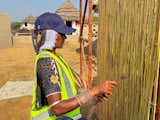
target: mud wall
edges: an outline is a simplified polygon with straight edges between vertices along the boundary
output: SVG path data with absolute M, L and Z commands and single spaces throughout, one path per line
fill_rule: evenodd
M 12 47 L 10 46 L 12 46 L 11 31 L 10 20 L 9 16 L 4 14 L 0 14 L 0 48 Z

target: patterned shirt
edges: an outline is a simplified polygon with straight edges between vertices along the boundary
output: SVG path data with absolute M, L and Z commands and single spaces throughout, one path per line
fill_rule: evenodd
M 60 85 L 59 77 L 57 69 L 55 62 L 56 61 L 52 58 L 42 58 L 38 60 L 37 65 L 37 82 L 38 86 L 37 93 L 37 99 L 39 103 L 39 104 L 43 106 L 45 104 L 47 104 L 47 100 L 46 98 L 50 95 L 54 94 L 59 93 L 61 92 Z

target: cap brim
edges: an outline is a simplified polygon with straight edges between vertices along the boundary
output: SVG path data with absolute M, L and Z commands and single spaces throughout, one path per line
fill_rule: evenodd
M 60 26 L 54 29 L 55 31 L 63 34 L 70 34 L 76 31 L 76 29 L 69 27 L 65 25 L 64 26 Z

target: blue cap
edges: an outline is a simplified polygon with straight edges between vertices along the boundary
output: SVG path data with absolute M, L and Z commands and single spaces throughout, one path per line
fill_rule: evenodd
M 64 21 L 59 15 L 52 13 L 46 12 L 48 13 L 44 13 L 37 18 L 35 22 L 35 29 L 38 30 L 42 30 L 51 29 L 59 33 L 66 34 L 70 34 L 76 31 L 76 29 L 74 29 L 65 25 Z

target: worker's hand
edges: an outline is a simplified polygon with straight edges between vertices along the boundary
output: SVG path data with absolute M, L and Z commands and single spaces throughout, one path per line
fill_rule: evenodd
M 98 103 L 108 99 L 109 95 L 105 94 L 99 94 L 101 95 L 97 95 L 95 98 L 96 102 L 98 102 Z
M 98 91 L 98 95 L 102 95 L 106 97 L 107 95 L 111 95 L 112 93 L 113 88 L 118 84 L 114 81 L 106 81 L 97 86 L 96 87 Z

